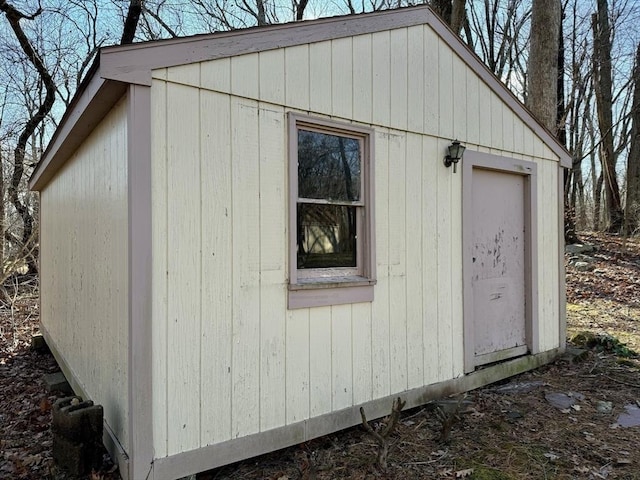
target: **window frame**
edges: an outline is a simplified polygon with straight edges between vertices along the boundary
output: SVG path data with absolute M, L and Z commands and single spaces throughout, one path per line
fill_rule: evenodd
M 333 120 L 288 112 L 289 197 L 289 256 L 288 309 L 366 302 L 372 302 L 375 282 L 374 199 L 374 129 Z M 360 200 L 353 205 L 356 209 L 356 267 L 338 267 L 323 269 L 297 269 L 297 209 L 300 198 L 298 194 L 298 130 L 311 131 L 357 139 L 361 146 L 361 189 Z

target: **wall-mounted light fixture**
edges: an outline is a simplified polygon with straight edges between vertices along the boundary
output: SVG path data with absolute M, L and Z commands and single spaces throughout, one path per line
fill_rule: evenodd
M 458 140 L 454 140 L 448 148 L 448 154 L 444 159 L 444 163 L 446 167 L 450 167 L 453 163 L 453 172 L 456 173 L 457 169 L 457 163 L 461 160 L 466 147 L 459 142 Z

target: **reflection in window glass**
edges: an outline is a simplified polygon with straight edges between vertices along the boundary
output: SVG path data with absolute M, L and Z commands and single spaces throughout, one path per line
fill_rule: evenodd
M 356 208 L 338 205 L 329 205 L 307 204 L 298 204 L 297 213 L 298 239 L 297 268 L 301 269 L 308 268 L 356 267 Z
M 359 201 L 361 194 L 361 180 L 360 141 L 356 139 L 324 133 L 299 129 L 298 134 L 298 194 L 299 198 L 334 200 L 332 201 Z

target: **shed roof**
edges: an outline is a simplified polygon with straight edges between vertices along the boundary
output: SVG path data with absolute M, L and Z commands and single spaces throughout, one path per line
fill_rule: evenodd
M 447 25 L 426 5 L 363 14 L 332 17 L 328 18 L 178 38 L 102 48 L 64 115 L 30 180 L 30 187 L 35 190 L 41 190 L 128 88 L 130 84 L 150 86 L 153 70 L 293 46 L 419 25 L 429 25 L 453 50 L 514 112 L 527 126 L 536 133 L 559 158 L 562 166 L 568 167 L 572 164 L 570 155 L 551 133 L 536 120 L 531 113 L 493 74 Z

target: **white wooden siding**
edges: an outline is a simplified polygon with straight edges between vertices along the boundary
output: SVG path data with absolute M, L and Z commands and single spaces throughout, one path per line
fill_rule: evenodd
M 557 238 L 557 161 L 534 133 L 427 27 L 414 27 L 215 61 L 153 73 L 153 142 L 154 448 L 158 457 L 285 425 L 423 385 L 463 375 L 461 175 L 441 165 L 448 145 L 455 136 L 472 149 L 516 156 L 539 163 L 539 238 L 539 289 L 540 349 L 558 347 L 557 325 L 558 306 L 557 253 L 545 254 Z M 375 227 L 377 278 L 374 302 L 287 311 L 287 218 L 288 206 L 286 114 L 289 110 L 369 125 L 375 129 Z
M 126 449 L 128 439 L 127 368 L 128 350 L 128 279 L 127 160 L 127 139 L 126 100 L 121 100 L 106 116 L 83 145 L 76 151 L 63 168 L 41 193 L 41 321 L 58 351 L 64 355 L 64 360 L 83 390 L 95 403 L 103 405 L 105 419 Z

